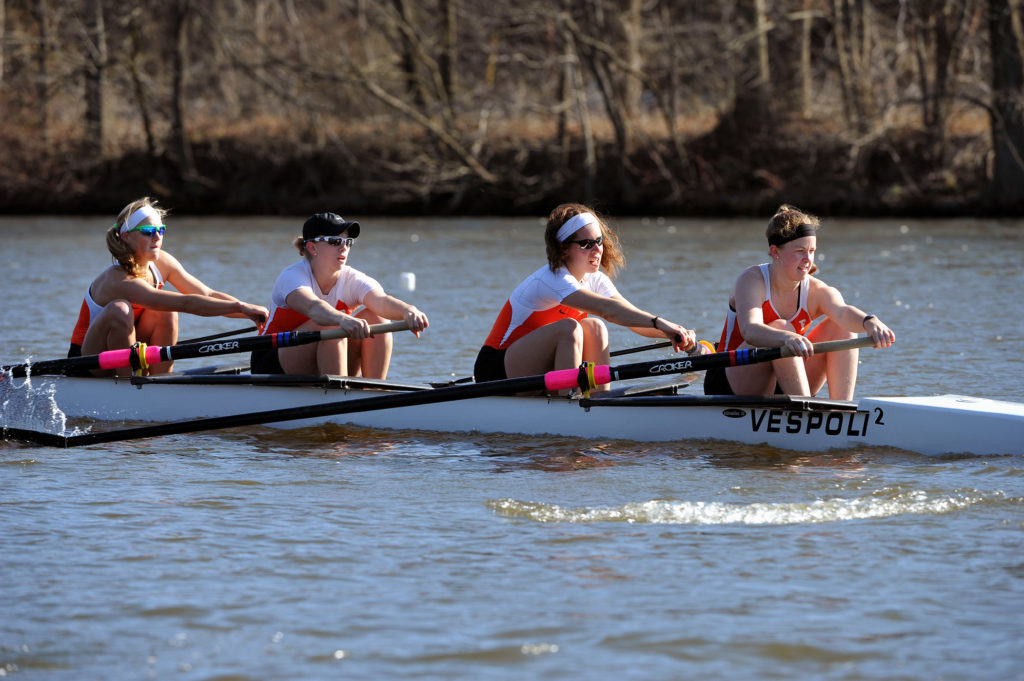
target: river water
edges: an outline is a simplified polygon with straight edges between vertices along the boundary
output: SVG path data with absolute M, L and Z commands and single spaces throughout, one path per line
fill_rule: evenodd
M 48 679 L 805 679 L 1024 679 L 1024 456 L 931 458 L 890 450 L 855 450 L 811 455 L 722 443 L 657 444 L 353 429 L 279 430 L 251 428 L 64 450 L 0 444 L 0 676 Z M 858 396 L 958 393 L 1020 401 L 1024 392 L 1024 222 L 930 220 L 827 220 L 819 236 L 820 276 L 895 329 L 899 342 L 888 351 L 862 350 Z M 429 314 L 432 327 L 420 338 L 398 335 L 391 379 L 421 381 L 464 376 L 508 291 L 543 262 L 542 223 L 529 219 L 367 218 L 350 262 Z M 0 362 L 63 357 L 85 286 L 108 262 L 100 218 L 0 217 Z M 700 338 L 718 339 L 731 282 L 744 266 L 765 260 L 764 220 L 666 219 L 616 219 L 629 262 L 617 285 L 638 306 L 696 328 Z M 297 257 L 290 245 L 303 217 L 170 218 L 164 246 L 213 287 L 265 305 L 276 273 Z M 180 323 L 183 338 L 240 327 L 239 320 L 187 318 Z M 616 328 L 614 348 L 648 342 Z M 402 290 L 403 273 L 415 274 L 415 291 Z

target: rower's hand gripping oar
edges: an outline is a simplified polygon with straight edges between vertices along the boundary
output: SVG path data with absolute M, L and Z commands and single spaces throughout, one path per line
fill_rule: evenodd
M 605 365 L 581 369 L 558 370 L 539 375 L 430 389 L 244 414 L 199 419 L 110 431 L 67 436 L 4 428 L 4 437 L 58 447 L 71 447 L 225 428 L 314 418 L 342 414 L 421 405 L 460 400 L 546 390 L 554 391 L 586 386 L 592 381 L 594 387 L 611 381 L 765 362 L 794 355 L 790 349 L 783 347 L 768 349 L 752 349 L 693 356 L 683 359 L 658 360 L 613 367 Z M 815 353 L 821 353 L 873 346 L 874 342 L 869 336 L 852 339 L 815 343 Z
M 12 376 L 61 374 L 73 369 L 80 371 L 99 369 L 104 370 L 130 367 L 137 369 L 160 362 L 301 345 L 326 340 L 349 337 L 349 333 L 339 328 L 316 331 L 283 332 L 216 342 L 196 342 L 163 347 L 141 344 L 135 347 L 108 351 L 93 355 L 0 367 L 4 371 L 10 371 Z M 386 333 L 408 330 L 407 322 L 400 321 L 370 326 L 371 336 Z
M 543 376 L 544 382 L 543 389 L 550 391 L 564 390 L 578 387 L 586 391 L 613 381 L 737 366 L 766 362 L 796 355 L 790 348 L 784 346 L 777 348 L 755 348 L 692 356 L 678 359 L 673 358 L 623 365 L 616 367 L 605 365 L 585 365 L 576 370 L 563 370 L 549 372 Z M 869 337 L 860 337 L 852 339 L 814 343 L 815 354 L 874 346 L 874 341 Z

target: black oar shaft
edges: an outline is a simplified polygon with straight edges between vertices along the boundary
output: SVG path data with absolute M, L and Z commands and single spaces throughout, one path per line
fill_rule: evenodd
M 212 340 L 226 337 L 235 336 L 245 333 L 251 333 L 259 330 L 254 326 L 249 326 L 238 329 L 211 334 L 179 341 L 179 344 L 186 344 Z
M 162 361 L 186 359 L 198 357 L 294 346 L 344 337 L 348 335 L 340 329 L 329 329 L 320 331 L 284 332 L 217 342 L 205 341 L 164 347 L 161 352 Z M 408 329 L 407 323 L 403 321 L 375 325 L 371 325 L 371 333 L 375 335 Z

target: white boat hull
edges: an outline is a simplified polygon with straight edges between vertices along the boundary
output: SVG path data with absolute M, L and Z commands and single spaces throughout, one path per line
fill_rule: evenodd
M 1024 404 L 961 396 L 863 398 L 856 403 L 796 398 L 711 398 L 677 395 L 641 395 L 588 399 L 532 397 L 487 397 L 267 423 L 291 429 L 327 423 L 389 429 L 569 436 L 603 440 L 664 441 L 718 440 L 767 445 L 787 450 L 810 451 L 886 446 L 929 455 L 959 454 L 1024 454 Z M 219 376 L 213 383 L 192 376 L 178 382 L 146 378 L 141 385 L 128 380 L 55 377 L 36 377 L 20 388 L 36 394 L 52 394 L 56 406 L 69 418 L 110 422 L 181 421 L 324 404 L 375 396 L 407 393 L 424 387 L 379 382 L 325 378 L 289 385 L 279 382 L 250 384 L 261 377 Z M 24 427 L 6 421 L 4 427 Z

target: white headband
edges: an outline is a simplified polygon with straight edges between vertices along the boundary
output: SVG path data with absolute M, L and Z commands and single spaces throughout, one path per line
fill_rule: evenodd
M 125 221 L 121 227 L 120 234 L 123 234 L 131 230 L 147 218 L 152 218 L 155 223 L 159 224 L 161 218 L 159 213 L 150 205 L 144 205 L 132 213 Z
M 598 219 L 592 214 L 588 212 L 584 212 L 574 216 L 562 225 L 557 234 L 557 238 L 559 242 L 563 242 L 580 229 L 591 224 L 599 224 Z

